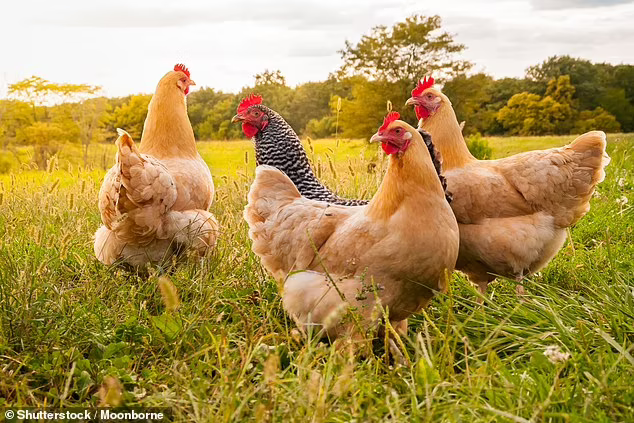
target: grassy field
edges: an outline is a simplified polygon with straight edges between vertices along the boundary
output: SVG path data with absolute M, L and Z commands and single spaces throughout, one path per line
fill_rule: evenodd
M 222 224 L 223 233 L 217 249 L 202 262 L 191 257 L 169 273 L 169 280 L 177 288 L 180 307 L 169 310 L 156 282 L 164 269 L 154 269 L 149 278 L 101 265 L 93 256 L 91 236 L 100 224 L 96 201 L 101 179 L 113 156 L 113 146 L 95 146 L 91 152 L 91 169 L 82 169 L 79 150 L 66 149 L 47 171 L 26 169 L 0 176 L 0 406 L 89 406 L 118 404 L 169 407 L 176 421 L 284 421 L 619 422 L 634 421 L 634 170 L 634 135 L 609 136 L 610 163 L 606 180 L 600 185 L 588 215 L 571 230 L 571 239 L 547 268 L 523 283 L 528 295 L 521 302 L 515 294 L 513 282 L 501 280 L 491 285 L 484 307 L 478 306 L 476 293 L 463 276 L 455 273 L 449 294 L 438 296 L 427 310 L 412 317 L 404 342 L 407 364 L 402 365 L 386 355 L 381 344 L 370 357 L 360 358 L 313 339 L 301 339 L 283 311 L 275 282 L 266 274 L 250 247 L 241 213 L 253 174 L 254 156 L 251 142 L 201 142 L 198 147 L 214 173 L 218 191 L 212 210 Z M 380 182 L 386 164 L 376 147 L 357 141 L 318 140 L 307 146 L 321 178 L 344 195 L 370 197 Z M 564 145 L 571 137 L 489 138 L 495 157 L 530 149 Z

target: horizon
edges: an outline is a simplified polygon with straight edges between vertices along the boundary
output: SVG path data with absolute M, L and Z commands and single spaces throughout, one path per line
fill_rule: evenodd
M 468 48 L 458 56 L 475 63 L 470 73 L 484 72 L 496 78 L 523 77 L 527 67 L 542 62 L 553 55 L 568 55 L 590 60 L 594 63 L 634 64 L 634 0 L 501 0 L 470 2 L 466 0 L 423 8 L 411 0 L 354 1 L 340 4 L 330 0 L 300 4 L 281 0 L 265 3 L 243 0 L 232 5 L 220 4 L 209 5 L 199 0 L 175 8 L 165 1 L 128 4 L 121 0 L 86 4 L 73 0 L 53 5 L 37 0 L 8 4 L 9 11 L 0 18 L 0 33 L 6 41 L 4 61 L 0 65 L 0 98 L 7 98 L 7 85 L 35 75 L 57 83 L 83 83 L 102 87 L 101 96 L 114 97 L 153 92 L 159 79 L 177 63 L 186 63 L 198 88 L 207 87 L 233 94 L 254 83 L 254 75 L 265 70 L 280 70 L 290 86 L 324 80 L 342 64 L 339 51 L 347 41 L 355 43 L 377 25 L 391 26 L 414 13 L 442 16 L 442 29 Z

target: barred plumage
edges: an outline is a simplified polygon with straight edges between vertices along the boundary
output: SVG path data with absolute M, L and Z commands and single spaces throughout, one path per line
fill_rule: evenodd
M 446 178 L 442 174 L 442 157 L 439 151 L 435 147 L 432 141 L 431 135 L 427 132 L 419 128 L 418 131 L 420 133 L 429 152 L 433 163 L 443 188 L 447 202 L 451 203 L 453 198 L 451 192 L 448 191 Z
M 256 158 L 257 165 L 269 165 L 275 167 L 285 173 L 296 186 L 300 193 L 307 198 L 345 206 L 354 206 L 367 204 L 368 200 L 348 199 L 339 197 L 322 184 L 317 179 L 311 167 L 304 149 L 299 138 L 292 128 L 278 113 L 267 107 L 260 104 L 252 106 L 257 108 L 268 116 L 268 125 L 264 129 L 259 131 L 254 138 L 255 142 Z

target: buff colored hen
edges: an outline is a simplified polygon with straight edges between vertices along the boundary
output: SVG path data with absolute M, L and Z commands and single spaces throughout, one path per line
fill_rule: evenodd
M 549 262 L 564 244 L 566 237 L 566 229 L 575 223 L 589 211 L 589 202 L 596 187 L 605 177 L 604 168 L 610 160 L 606 153 L 606 134 L 597 130 L 580 136 L 567 146 L 523 153 L 499 160 L 478 160 L 472 156 L 467 147 L 450 101 L 443 93 L 433 87 L 434 79 L 430 78 L 420 82 L 406 104 L 415 106 L 417 116 L 421 121 L 421 128 L 429 132 L 442 155 L 448 187 L 453 196 L 452 207 L 460 227 L 460 252 L 456 268 L 466 273 L 484 294 L 488 283 L 498 275 L 521 280 L 525 275 L 538 271 Z
M 100 261 L 109 265 L 119 261 L 138 267 L 170 258 L 174 253 L 190 248 L 202 255 L 215 245 L 218 228 L 216 220 L 208 210 L 213 200 L 214 188 L 210 170 L 197 152 L 193 131 L 187 115 L 185 96 L 193 82 L 187 69 L 182 65 L 176 65 L 173 71 L 168 72 L 160 81 L 149 106 L 139 150 L 136 148 L 131 138 L 125 131 L 119 130 L 117 162 L 106 175 L 99 194 L 99 207 L 103 224 L 95 234 L 94 252 Z
M 271 166 L 257 166 L 255 179 L 250 190 L 244 216 L 248 224 L 253 251 L 260 257 L 263 265 L 282 285 L 283 306 L 303 330 L 308 325 L 316 325 L 333 338 L 356 329 L 339 320 L 341 308 L 356 306 L 361 315 L 363 330 L 377 322 L 373 282 L 378 286 L 377 291 L 380 303 L 389 310 L 389 320 L 402 329 L 404 319 L 426 305 L 437 291 L 445 291 L 457 257 L 459 241 L 458 228 L 430 154 L 420 133 L 408 124 L 398 120 L 398 113 L 389 115 L 373 140 L 380 141 L 385 152 L 390 155 L 388 169 L 381 186 L 369 204 L 364 206 L 341 206 L 303 198 L 289 177 Z M 323 273 L 328 270 L 332 281 Z

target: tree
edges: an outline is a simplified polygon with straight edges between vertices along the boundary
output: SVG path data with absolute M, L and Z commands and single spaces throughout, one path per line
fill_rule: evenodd
M 387 111 L 386 105 L 388 100 L 394 105 L 402 106 L 409 97 L 410 81 L 388 82 L 372 80 L 372 81 L 357 77 L 352 89 L 351 98 L 342 100 L 342 107 L 339 119 L 339 133 L 345 138 L 364 138 L 368 139 L 375 133 Z M 401 108 L 403 120 L 415 121 L 414 111 L 410 108 Z
M 615 117 L 624 131 L 628 132 L 634 130 L 634 107 L 626 97 L 626 90 L 622 88 L 611 87 L 604 90 L 603 94 L 598 99 L 598 103 L 600 107 Z
M 53 83 L 47 80 L 37 76 L 33 76 L 9 85 L 8 93 L 9 97 L 29 103 L 32 107 L 33 117 L 34 121 L 38 121 L 37 108 L 46 104 L 52 104 L 67 101 L 71 101 L 83 98 L 86 96 L 91 96 L 98 92 L 101 88 L 97 86 L 92 86 L 85 84 L 81 84 Z
M 355 45 L 348 41 L 340 52 L 344 63 L 337 76 L 341 78 L 347 75 L 359 75 L 374 80 L 384 80 L 389 82 L 406 81 L 412 84 L 423 76 L 432 73 L 438 79 L 463 73 L 473 65 L 469 61 L 456 59 L 456 55 L 465 49 L 464 45 L 454 42 L 452 35 L 446 32 L 441 32 L 441 19 L 438 15 L 427 17 L 420 15 L 413 15 L 389 29 L 385 26 L 376 26 Z
M 615 85 L 619 88 L 624 89 L 627 100 L 632 104 L 634 104 L 634 65 L 617 65 L 614 70 L 614 75 Z
M 148 106 L 151 99 L 152 95 L 139 94 L 130 96 L 128 101 L 121 106 L 117 107 L 107 120 L 109 125 L 114 135 L 114 129 L 119 128 L 125 129 L 134 140 L 140 140 L 142 133 L 143 127 L 148 110 Z
M 212 88 L 204 87 L 188 95 L 187 100 L 187 108 L 190 121 L 194 130 L 196 137 L 200 137 L 196 128 L 200 126 L 208 117 L 208 115 L 215 106 L 220 102 L 226 101 L 228 99 L 234 100 L 235 94 L 225 93 L 221 91 L 217 91 Z
M 336 128 L 336 117 L 331 115 L 322 117 L 321 119 L 312 119 L 308 121 L 303 132 L 306 135 L 315 138 L 324 138 L 329 137 L 335 134 Z
M 243 90 L 240 96 L 240 99 L 253 91 L 263 97 L 263 103 L 283 116 L 287 119 L 291 114 L 290 106 L 293 95 L 293 91 L 290 87 L 286 85 L 286 80 L 279 70 L 272 71 L 266 70 L 263 72 L 255 75 L 255 85 L 252 89 L 248 88 Z M 298 132 L 302 128 L 293 127 Z
M 574 112 L 572 97 L 574 93 L 574 88 L 570 83 L 570 78 L 561 75 L 558 79 L 549 81 L 546 94 L 543 98 L 536 94 L 525 92 L 513 95 L 505 106 L 497 113 L 497 119 L 511 134 L 526 135 L 561 134 L 569 133 L 572 127 Z
M 562 75 L 569 75 L 571 84 L 575 87 L 575 92 L 574 99 L 578 100 L 578 105 L 581 110 L 592 109 L 598 106 L 598 98 L 604 88 L 610 84 L 611 80 L 610 71 L 611 65 L 605 64 L 594 64 L 588 60 L 571 57 L 567 56 L 554 56 L 550 57 L 541 64 L 529 67 L 526 72 L 528 78 L 534 81 L 545 83 L 550 80 L 555 79 Z
M 584 111 L 580 112 L 577 122 L 575 124 L 574 131 L 577 133 L 583 133 L 594 130 L 601 130 L 605 132 L 618 132 L 622 129 L 614 115 L 599 107 L 592 111 Z
M 232 95 L 218 102 L 205 114 L 206 118 L 201 124 L 197 125 L 196 129 L 199 139 L 210 139 L 219 140 L 234 139 L 240 137 L 241 131 L 239 125 L 231 124 L 230 120 L 235 113 L 236 107 L 234 104 L 236 100 Z
M 34 155 L 33 159 L 39 169 L 46 169 L 48 160 L 55 154 L 59 152 L 62 144 L 67 141 L 67 134 L 64 130 L 63 126 L 58 123 L 44 122 L 35 122 L 24 130 L 24 136 L 34 147 Z
M 289 107 L 290 114 L 287 118 L 288 123 L 302 133 L 306 133 L 309 121 L 320 121 L 331 118 L 330 102 L 332 97 L 342 91 L 337 89 L 337 83 L 334 79 L 330 78 L 323 82 L 311 82 L 299 85 L 294 90 Z M 315 123 L 311 123 L 313 130 L 315 129 Z
M 77 125 L 73 124 L 73 115 L 65 108 L 60 108 L 53 120 L 49 113 L 54 109 L 43 107 L 68 102 L 82 102 L 93 96 L 99 91 L 101 87 L 84 84 L 54 83 L 37 76 L 33 76 L 9 85 L 8 93 L 10 98 L 20 100 L 30 104 L 32 113 L 33 121 L 32 125 L 24 130 L 23 142 L 34 145 L 34 158 L 39 167 L 43 167 L 51 156 L 60 150 L 64 142 L 72 142 L 79 133 Z M 44 109 L 44 116 L 38 116 L 38 109 Z
M 271 85 L 286 86 L 286 78 L 282 74 L 280 70 L 270 71 L 267 69 L 261 73 L 254 75 L 255 81 L 255 86 L 262 85 Z
M 464 134 L 487 133 L 496 125 L 495 116 L 498 109 L 502 107 L 501 105 L 494 109 L 491 105 L 492 101 L 492 89 L 494 82 L 493 78 L 482 73 L 480 73 L 470 76 L 460 75 L 447 82 L 443 88 L 443 93 L 451 99 L 452 105 L 459 121 L 464 121 L 468 123 L 465 128 Z
M 2 149 L 6 151 L 16 140 L 20 131 L 24 128 L 30 126 L 33 122 L 33 117 L 30 105 L 24 102 L 15 100 L 0 100 L 0 138 L 2 141 Z
M 107 99 L 102 97 L 92 99 L 88 99 L 75 104 L 71 111 L 74 120 L 78 127 L 80 141 L 83 147 L 83 158 L 84 166 L 88 166 L 88 153 L 89 145 L 94 142 L 100 142 L 106 138 L 105 132 L 103 128 L 106 122 Z

